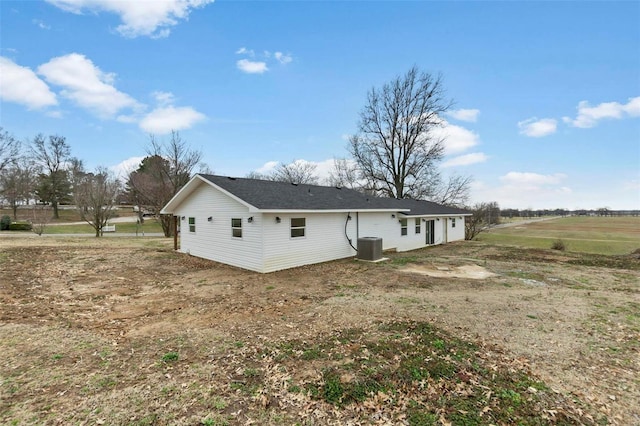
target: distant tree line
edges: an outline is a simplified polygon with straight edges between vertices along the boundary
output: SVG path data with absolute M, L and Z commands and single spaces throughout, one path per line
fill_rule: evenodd
M 83 220 L 93 227 L 96 237 L 100 237 L 109 220 L 114 217 L 117 205 L 123 203 L 137 205 L 140 216 L 140 222 L 144 220 L 142 212 L 149 212 L 159 218 L 166 236 L 172 236 L 171 217 L 159 215 L 161 209 L 193 175 L 197 167 L 208 173 L 208 168 L 201 164 L 202 152 L 191 150 L 177 132 L 172 132 L 170 140 L 161 142 L 151 135 L 146 156 L 137 168 L 129 173 L 124 182 L 102 165 L 93 171 L 86 171 L 83 161 L 71 155 L 71 147 L 64 136 L 52 135 L 46 137 L 40 134 L 29 141 L 21 142 L 0 127 L 0 201 L 9 205 L 14 221 L 18 220 L 18 208 L 27 207 L 32 211 L 29 217 L 35 231 L 40 234 L 45 224 L 51 220 L 60 218 L 59 205 L 73 205 Z
M 501 209 L 501 216 L 505 218 L 532 218 L 554 216 L 640 216 L 640 210 L 613 210 L 607 207 L 602 207 L 595 209 L 578 209 L 572 210 L 559 208 L 555 209 L 513 209 L 509 208 L 505 209 Z

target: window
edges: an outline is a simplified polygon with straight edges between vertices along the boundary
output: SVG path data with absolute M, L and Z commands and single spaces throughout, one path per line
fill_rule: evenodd
M 189 225 L 189 232 L 195 233 L 196 231 L 195 217 L 189 217 L 188 221 Z
M 415 234 L 420 234 L 421 232 L 421 220 L 420 218 L 416 218 L 415 221 Z
M 455 228 L 456 224 L 456 219 L 454 218 L 450 219 L 452 220 L 452 228 Z
M 232 236 L 236 238 L 242 238 L 242 219 L 240 218 L 232 218 L 231 221 L 232 232 Z
M 408 222 L 406 218 L 404 219 L 400 219 L 401 229 L 401 235 L 403 236 L 407 235 L 407 232 Z
M 291 230 L 290 232 L 291 238 L 304 237 L 305 235 L 306 219 L 304 218 L 292 218 L 291 221 Z

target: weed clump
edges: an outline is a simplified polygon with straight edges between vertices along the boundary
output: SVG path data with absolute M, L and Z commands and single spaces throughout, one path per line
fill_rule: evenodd
M 551 249 L 561 251 L 565 251 L 567 247 L 565 242 L 561 239 L 558 239 L 554 241 L 551 246 Z
M 177 352 L 168 352 L 162 356 L 162 360 L 164 363 L 168 363 L 177 361 L 179 358 L 179 356 Z

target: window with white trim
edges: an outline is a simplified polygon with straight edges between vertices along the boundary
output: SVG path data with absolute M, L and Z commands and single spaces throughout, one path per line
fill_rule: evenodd
M 420 218 L 416 218 L 415 221 L 415 234 L 420 234 L 421 232 L 421 220 Z
M 306 218 L 291 218 L 291 223 L 290 234 L 291 238 L 305 237 Z
M 456 224 L 456 218 L 452 218 L 451 221 L 452 219 L 452 228 L 455 228 Z
M 402 219 L 400 219 L 401 231 L 401 236 L 403 236 L 407 235 L 408 222 L 406 218 Z
M 231 220 L 232 236 L 235 238 L 242 238 L 242 219 L 240 218 L 232 218 Z
M 196 232 L 196 226 L 195 217 L 189 217 L 188 220 L 189 228 L 189 232 L 194 233 Z

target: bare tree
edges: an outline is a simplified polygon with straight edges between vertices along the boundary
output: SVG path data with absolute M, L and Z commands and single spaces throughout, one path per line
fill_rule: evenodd
M 465 239 L 470 240 L 474 239 L 477 235 L 486 230 L 491 226 L 499 223 L 500 214 L 500 210 L 497 202 L 481 202 L 467 208 L 473 215 L 465 218 Z
M 270 180 L 300 184 L 318 184 L 319 180 L 315 173 L 318 165 L 302 160 L 297 160 L 290 163 L 278 165 L 271 175 L 268 176 Z
M 66 162 L 69 158 L 70 154 L 70 148 L 64 137 L 55 135 L 49 136 L 48 141 L 40 134 L 35 137 L 33 144 L 33 158 L 37 165 L 41 168 L 42 172 L 39 177 L 39 184 L 36 192 L 42 201 L 46 202 L 50 202 L 53 208 L 54 218 L 59 219 L 58 206 L 60 202 L 69 198 L 70 186 L 67 172 L 65 168 Z
M 389 83 L 384 84 L 380 90 L 373 88 L 369 91 L 366 104 L 360 114 L 358 133 L 350 138 L 349 149 L 360 170 L 361 176 L 365 181 L 365 188 L 392 198 L 413 198 L 418 199 L 430 197 L 434 193 L 433 182 L 438 177 L 437 164 L 444 156 L 444 145 L 442 140 L 433 135 L 432 130 L 442 125 L 441 116 L 450 108 L 451 102 L 445 98 L 442 79 L 420 71 L 413 66 L 404 76 L 399 76 Z
M 19 154 L 20 142 L 17 140 L 1 127 L 0 128 L 0 172 L 2 172 L 8 165 L 16 160 Z
M 450 175 L 446 183 L 441 181 L 436 187 L 435 191 L 430 200 L 441 204 L 456 207 L 461 207 L 467 204 L 469 197 L 470 185 L 473 179 L 469 176 L 455 175 Z
M 74 193 L 74 201 L 82 219 L 94 228 L 96 237 L 102 236 L 104 227 L 113 216 L 116 205 L 116 200 L 119 194 L 121 187 L 119 180 L 112 176 L 106 168 L 98 168 L 95 173 L 86 173 L 82 177 L 78 177 L 78 181 Z
M 9 204 L 12 209 L 14 220 L 18 220 L 17 214 L 18 206 L 22 204 L 27 204 L 34 194 L 36 182 L 36 168 L 31 160 L 24 158 L 19 158 L 14 161 L 0 173 L 0 194 Z
M 35 204 L 32 208 L 32 231 L 40 237 L 52 219 L 52 215 L 49 207 L 45 205 L 41 204 Z
M 203 152 L 190 149 L 186 143 L 180 136 L 178 132 L 172 132 L 170 140 L 165 143 L 160 142 L 152 135 L 150 139 L 150 144 L 147 151 L 148 155 L 137 170 L 130 173 L 127 182 L 127 192 L 130 200 L 140 207 L 140 215 L 145 208 L 153 212 L 160 220 L 165 236 L 172 236 L 171 215 L 159 215 L 161 208 L 189 181 L 197 167 L 203 168 L 201 161 Z
M 252 171 L 248 173 L 244 176 L 248 179 L 265 180 L 269 180 L 269 176 L 256 171 Z
M 329 172 L 329 176 L 326 180 L 327 186 L 344 187 L 352 189 L 359 189 L 361 186 L 358 178 L 359 176 L 359 171 L 355 161 L 344 158 L 334 158 L 333 168 Z

